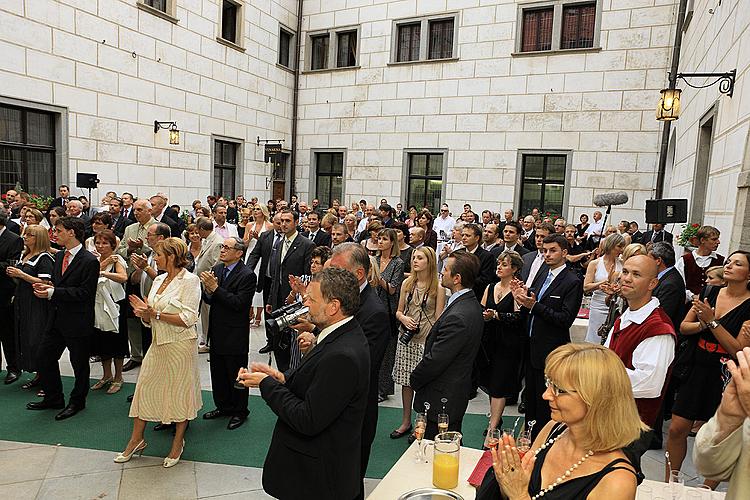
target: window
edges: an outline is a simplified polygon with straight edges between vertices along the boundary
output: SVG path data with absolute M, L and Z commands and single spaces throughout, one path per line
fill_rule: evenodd
M 5 105 L 0 105 L 0 189 L 4 192 L 19 185 L 24 191 L 35 194 L 52 195 L 55 191 L 55 116 L 51 113 Z
M 538 208 L 541 213 L 550 212 L 556 215 L 562 215 L 565 185 L 567 155 L 524 154 L 522 158 L 520 209 L 520 214 L 531 213 L 533 208 Z
M 448 59 L 457 58 L 457 38 L 456 34 L 457 20 L 457 14 L 442 14 L 440 15 L 394 21 L 394 32 L 391 59 L 393 63 Z
M 307 61 L 306 66 L 309 70 L 324 70 L 354 68 L 358 67 L 358 51 L 359 27 L 343 27 L 309 34 L 308 35 Z
M 441 203 L 442 191 L 442 176 L 444 161 L 444 153 L 408 153 L 407 206 L 414 205 L 419 209 L 427 208 L 434 213 Z
M 315 152 L 316 181 L 315 198 L 319 199 L 322 206 L 331 206 L 334 199 L 343 200 L 343 152 Z
M 149 6 L 153 8 L 162 12 L 167 13 L 167 0 L 143 0 L 144 3 Z
M 599 49 L 602 2 L 571 0 L 547 0 L 529 4 L 523 4 L 519 6 L 517 23 L 518 29 L 516 45 L 516 54 L 523 53 L 583 49 Z
M 176 24 L 179 20 L 174 17 L 176 14 L 176 0 L 138 0 L 136 6 L 140 9 L 167 20 Z
M 311 36 L 312 52 L 310 70 L 328 69 L 328 58 L 330 34 L 326 34 L 322 35 Z
M 593 47 L 594 31 L 596 15 L 596 4 L 578 4 L 578 5 L 563 6 L 561 49 L 586 48 Z
M 337 32 L 337 49 L 336 66 L 340 68 L 356 66 L 357 32 L 356 30 L 352 31 Z
M 279 50 L 278 63 L 287 68 L 292 68 L 294 61 L 292 58 L 293 44 L 294 34 L 284 28 L 280 28 L 279 33 Z
M 214 147 L 214 163 L 213 186 L 213 194 L 216 196 L 223 196 L 228 199 L 235 198 L 237 171 L 237 163 L 239 144 L 232 142 L 219 140 L 215 140 Z
M 239 14 L 240 6 L 237 4 L 229 0 L 222 0 L 221 27 L 221 38 L 232 43 L 239 44 L 238 30 L 238 22 L 240 18 Z
M 523 31 L 522 52 L 551 50 L 553 15 L 553 8 L 545 8 L 547 9 L 529 10 L 523 12 Z
M 421 23 L 405 23 L 397 26 L 397 36 L 398 38 L 396 51 L 396 61 L 401 62 L 419 60 Z

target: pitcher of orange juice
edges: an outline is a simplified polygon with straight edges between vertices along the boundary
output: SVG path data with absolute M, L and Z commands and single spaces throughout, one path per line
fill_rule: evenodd
M 459 459 L 462 435 L 460 432 L 445 432 L 437 435 L 434 441 L 433 480 L 433 485 L 438 488 L 447 489 L 451 489 L 457 487 L 458 483 L 459 469 Z

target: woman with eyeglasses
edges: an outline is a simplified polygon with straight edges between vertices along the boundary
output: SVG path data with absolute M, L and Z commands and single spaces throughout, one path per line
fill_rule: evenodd
M 492 450 L 493 465 L 488 470 L 477 492 L 476 500 L 511 499 L 577 500 L 591 498 L 614 500 L 631 500 L 635 498 L 637 485 L 636 470 L 622 450 L 638 439 L 647 428 L 640 420 L 628 376 L 621 360 L 613 351 L 596 344 L 570 343 L 559 347 L 547 356 L 545 367 L 545 381 L 547 388 L 543 396 L 550 406 L 552 419 L 540 432 L 528 451 L 521 457 L 513 437 L 504 437 L 499 448 Z
M 33 292 L 32 284 L 50 280 L 54 266 L 54 259 L 50 253 L 50 244 L 47 230 L 40 225 L 27 226 L 23 236 L 24 244 L 24 252 L 20 263 L 16 266 L 7 266 L 6 275 L 16 280 L 15 296 L 13 302 L 15 326 L 15 335 L 19 369 L 28 372 L 35 372 L 39 369 L 38 349 L 47 325 L 49 309 L 49 300 L 37 298 Z M 39 384 L 39 378 L 37 374 L 33 379 L 22 385 L 22 389 L 31 389 Z

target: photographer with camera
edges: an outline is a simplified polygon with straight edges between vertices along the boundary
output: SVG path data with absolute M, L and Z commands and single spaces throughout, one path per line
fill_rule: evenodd
M 414 395 L 409 379 L 413 370 L 424 356 L 424 347 L 427 335 L 444 308 L 446 300 L 446 292 L 438 281 L 436 253 L 431 247 L 422 247 L 413 251 L 412 258 L 412 273 L 402 284 L 396 317 L 400 323 L 393 377 L 395 383 L 401 385 L 403 412 L 401 425 L 390 433 L 390 439 L 398 439 L 411 432 L 411 408 Z

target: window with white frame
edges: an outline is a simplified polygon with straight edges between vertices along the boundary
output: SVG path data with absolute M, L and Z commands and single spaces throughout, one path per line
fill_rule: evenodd
M 549 0 L 519 5 L 517 24 L 516 53 L 527 53 L 551 51 L 561 51 L 579 49 L 592 49 L 600 47 L 601 1 L 559 0 Z
M 239 0 L 221 0 L 220 5 L 219 33 L 216 40 L 238 48 L 243 46 L 243 21 L 244 15 L 242 2 Z
M 359 64 L 359 27 L 355 26 L 345 27 L 308 33 L 307 56 L 307 69 L 313 71 L 347 68 L 356 68 Z
M 391 54 L 391 63 L 397 63 L 451 59 L 458 58 L 457 29 L 458 25 L 456 12 L 444 14 L 398 20 L 394 21 Z
M 280 27 L 279 32 L 278 63 L 284 67 L 292 69 L 295 65 L 294 52 L 294 36 L 293 32 L 282 27 Z
M 173 22 L 177 22 L 176 15 L 176 0 L 137 0 L 136 5 L 140 9 Z

